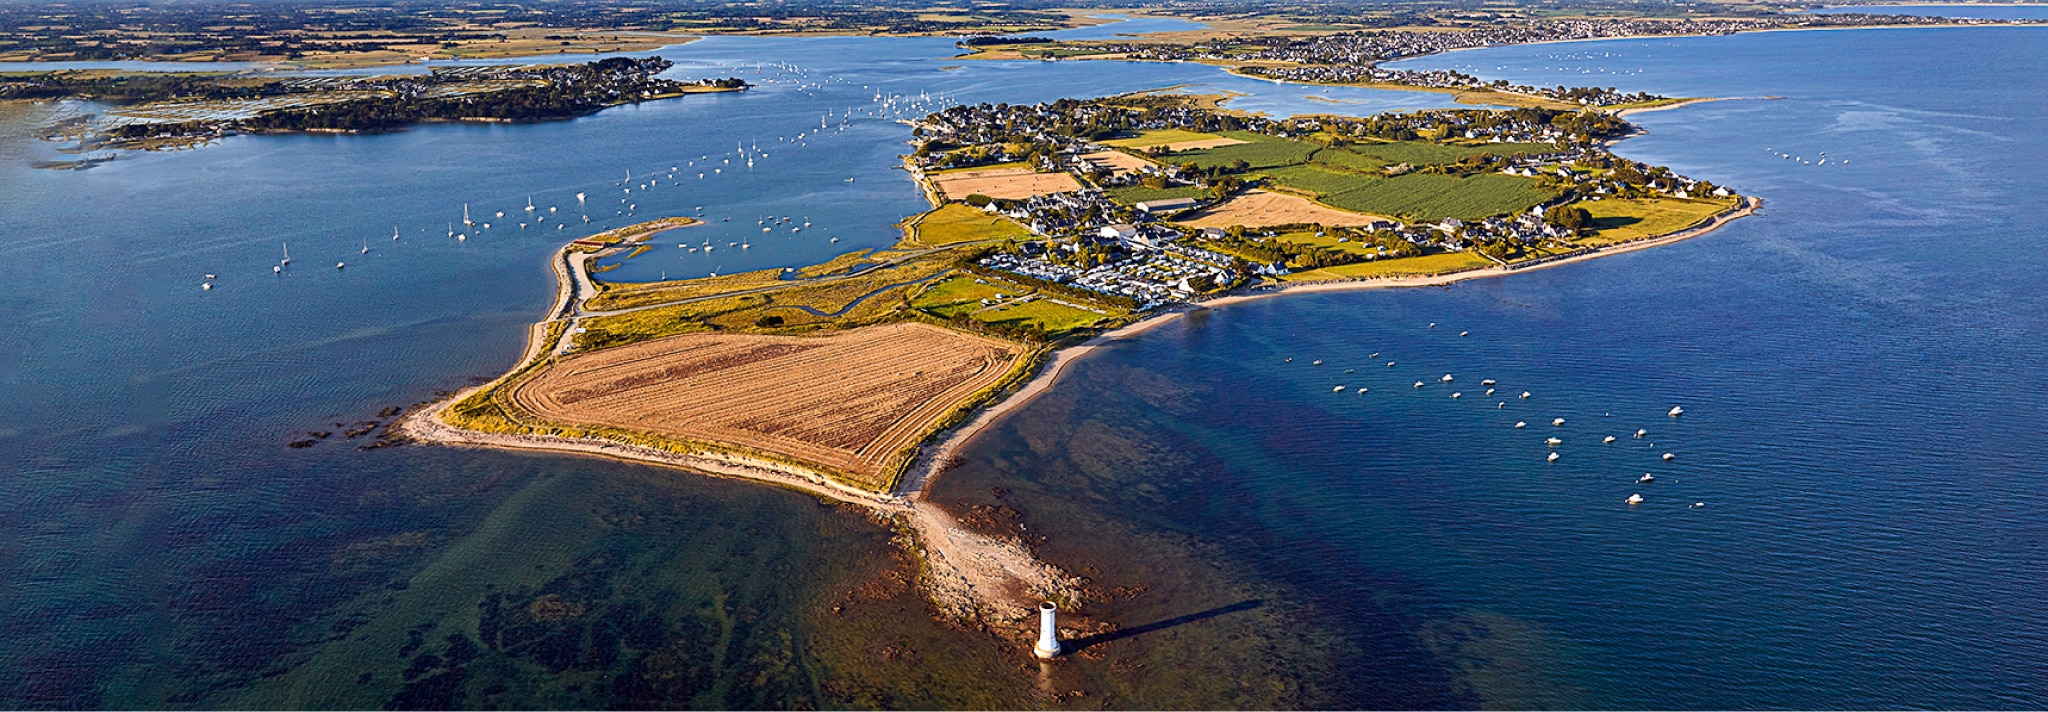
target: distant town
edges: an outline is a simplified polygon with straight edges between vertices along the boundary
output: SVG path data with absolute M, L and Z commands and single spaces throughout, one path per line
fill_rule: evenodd
M 1920 26 L 2014 24 L 2022 21 L 1847 13 L 1843 14 L 1773 15 L 1743 18 L 1583 18 L 1449 22 L 1427 29 L 1372 29 L 1308 35 L 1275 33 L 1237 34 L 1189 43 L 1140 40 L 1058 42 L 1042 37 L 980 37 L 963 40 L 960 46 L 996 56 L 1047 59 L 1118 59 L 1152 61 L 1194 61 L 1224 65 L 1241 74 L 1300 83 L 1349 85 L 1361 84 L 1486 91 L 1547 101 L 1549 106 L 1570 105 L 1612 108 L 1653 103 L 1669 98 L 1643 92 L 1623 92 L 1613 88 L 1515 85 L 1503 79 L 1489 82 L 1452 70 L 1409 70 L 1384 68 L 1379 63 L 1464 49 L 1536 43 L 1633 37 L 1708 36 L 1776 29 L 1909 25 Z
M 1733 190 L 1616 157 L 1602 146 L 1634 129 L 1613 114 L 1539 109 L 1423 111 L 1355 119 L 1332 117 L 1274 119 L 1203 108 L 1198 98 L 1155 94 L 1029 105 L 971 105 L 936 112 L 916 124 L 919 143 L 909 160 L 942 198 L 1016 221 L 1031 237 L 1006 242 L 977 263 L 1035 283 L 1059 284 L 1126 300 L 1143 310 L 1244 284 L 1338 267 L 1444 253 L 1469 253 L 1499 266 L 1567 251 L 1597 228 L 1582 201 L 1696 201 L 1717 211 L 1736 202 Z M 1452 213 L 1404 210 L 1408 178 L 1435 185 L 1481 178 L 1467 187 L 1497 195 L 1501 201 Z M 1253 216 L 1231 210 L 1253 194 L 1274 195 L 1298 209 Z M 960 193 L 960 184 L 987 192 Z

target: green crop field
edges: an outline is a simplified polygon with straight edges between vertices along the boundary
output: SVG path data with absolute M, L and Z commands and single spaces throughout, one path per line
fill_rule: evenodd
M 1482 174 L 1465 177 L 1424 174 L 1409 174 L 1395 177 L 1376 179 L 1361 178 L 1361 186 L 1340 192 L 1319 194 L 1319 201 L 1341 209 L 1372 214 L 1394 216 L 1413 221 L 1434 222 L 1447 218 L 1474 219 L 1523 211 L 1557 195 L 1544 189 L 1533 179 L 1497 174 Z
M 1390 162 L 1379 158 L 1363 155 L 1347 150 L 1338 150 L 1324 149 L 1315 153 L 1311 161 L 1316 164 L 1325 164 L 1331 167 L 1356 171 L 1376 171 L 1390 164 Z
M 1296 190 L 1311 193 L 1317 196 L 1328 196 L 1369 187 L 1388 180 L 1383 176 L 1372 176 L 1336 171 L 1311 165 L 1297 165 L 1270 169 L 1261 171 L 1279 185 Z
M 1013 238 L 1028 238 L 1031 232 L 1008 217 L 992 214 L 960 203 L 949 203 L 927 213 L 920 217 L 911 227 L 911 241 L 921 245 L 940 246 L 967 242 Z
M 1204 168 L 1230 165 L 1242 159 L 1253 169 L 1303 164 L 1320 147 L 1314 144 L 1244 132 L 1226 132 L 1225 136 L 1247 141 L 1249 143 L 1174 153 L 1164 159 L 1168 163 L 1193 163 Z
M 1105 189 L 1104 193 L 1112 200 L 1122 205 L 1133 205 L 1138 202 L 1176 198 L 1205 198 L 1210 195 L 1206 190 L 1190 186 L 1178 186 L 1163 188 L 1153 188 L 1145 186 L 1126 186 Z
M 1469 156 L 1485 154 L 1498 155 L 1520 155 L 1555 151 L 1555 147 L 1547 144 L 1517 143 L 1482 144 L 1471 146 L 1452 145 L 1423 142 L 1399 142 L 1395 143 L 1359 144 L 1344 147 L 1343 151 L 1378 160 L 1386 164 L 1409 164 L 1414 166 L 1443 165 L 1454 163 Z M 1317 160 L 1327 160 L 1325 156 L 1318 155 Z

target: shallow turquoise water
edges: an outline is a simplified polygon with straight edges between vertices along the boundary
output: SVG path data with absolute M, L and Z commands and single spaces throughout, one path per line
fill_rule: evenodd
M 854 593 L 888 577 L 886 530 L 795 494 L 594 460 L 416 448 L 357 451 L 340 428 L 504 369 L 551 292 L 544 256 L 564 238 L 622 223 L 614 183 L 758 142 L 770 154 L 752 171 L 630 194 L 636 217 L 694 212 L 734 220 L 679 232 L 725 244 L 768 215 L 805 215 L 837 237 L 759 241 L 743 253 L 653 251 L 612 274 L 632 278 L 802 264 L 896 239 L 891 224 L 923 205 L 895 165 L 908 128 L 871 116 L 802 148 L 770 143 L 885 94 L 1017 102 L 1187 84 L 1252 92 L 1234 105 L 1278 114 L 1330 110 L 1318 90 L 1242 80 L 1194 65 L 955 62 L 946 40 L 716 38 L 672 50 L 677 75 L 834 82 L 617 108 L 568 123 L 429 127 L 377 137 L 240 137 L 194 152 L 128 156 L 82 173 L 28 170 L 52 148 L 6 130 L 0 188 L 0 464 L 3 633 L 0 698 L 15 706 L 1098 706 L 2041 707 L 2043 579 L 2040 243 L 2041 29 L 1797 33 L 1484 50 L 1425 60 L 1519 81 L 1629 71 L 1608 84 L 1680 95 L 1757 97 L 1640 116 L 1651 132 L 1620 151 L 1766 197 L 1767 211 L 1708 237 L 1656 250 L 1443 290 L 1292 297 L 1214 311 L 1091 356 L 1059 387 L 995 429 L 939 487 L 946 501 L 1011 505 L 1054 558 L 1124 593 L 1085 612 L 1128 629 L 1042 677 L 1005 641 L 936 627 L 901 589 Z M 498 228 L 457 244 L 444 235 L 462 209 L 517 218 L 528 198 L 568 216 L 580 191 L 594 220 L 573 230 Z M 1446 372 L 1537 392 L 1505 413 L 1408 382 Z M 1438 94 L 1347 91 L 1358 113 L 1429 105 Z M 1774 158 L 1763 148 L 1852 159 L 1816 168 Z M 1654 436 L 1604 449 L 1588 440 L 1634 426 Z M 1542 464 L 1546 432 L 1563 432 L 1565 461 Z M 309 449 L 285 447 L 310 429 L 337 433 Z M 269 274 L 285 240 L 296 260 L 286 276 Z M 1651 469 L 1643 507 L 1619 505 Z M 1373 387 L 1369 396 L 1329 394 L 1335 382 Z M 1567 426 L 1508 429 L 1506 415 Z

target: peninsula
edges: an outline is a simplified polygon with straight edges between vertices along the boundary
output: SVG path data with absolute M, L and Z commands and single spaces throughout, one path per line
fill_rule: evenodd
M 1042 390 L 1080 353 L 1196 309 L 1299 291 L 1440 285 L 1639 249 L 1703 234 L 1753 210 L 1758 203 L 1729 189 L 1615 156 L 1605 147 L 1637 129 L 1614 113 L 1598 110 L 1439 110 L 1374 116 L 1273 119 L 1223 110 L 1212 98 L 1141 92 L 1095 100 L 953 107 L 915 122 L 915 149 L 904 159 L 934 207 L 902 222 L 902 239 L 887 250 L 852 252 L 818 265 L 652 283 L 608 283 L 590 275 L 594 258 L 625 253 L 662 231 L 689 228 L 691 218 L 668 218 L 577 240 L 555 254 L 558 300 L 533 331 L 525 358 L 506 375 L 410 415 L 401 430 L 420 441 L 600 454 L 774 484 L 869 508 L 907 531 L 927 565 L 925 583 L 942 610 L 959 619 L 1006 627 L 1024 626 L 1028 601 L 1077 597 L 1075 580 L 1036 561 L 1022 542 L 967 533 L 919 495 L 978 430 Z
M 425 122 L 521 122 L 569 119 L 617 105 L 702 93 L 744 91 L 749 85 L 738 77 L 685 82 L 656 77 L 674 64 L 658 56 L 641 58 L 616 57 L 582 64 L 437 68 L 419 75 L 276 78 L 232 73 L 133 73 L 87 70 L 22 75 L 0 82 L 0 99 L 80 98 L 114 105 L 105 114 L 68 129 L 78 140 L 77 152 L 111 148 L 154 149 L 191 146 L 234 134 L 304 132 L 355 133 L 390 131 Z

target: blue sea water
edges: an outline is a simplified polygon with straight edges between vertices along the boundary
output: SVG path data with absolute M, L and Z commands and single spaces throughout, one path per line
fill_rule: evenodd
M 1789 33 L 1531 46 L 1460 52 L 1403 63 L 1549 86 L 1607 72 L 1622 89 L 1736 99 L 1635 116 L 1649 134 L 1620 144 L 1619 153 L 1763 197 L 1763 211 L 1707 236 L 1666 247 L 1443 289 L 1298 295 L 1217 308 L 1098 351 L 964 454 L 970 463 L 938 483 L 939 496 L 961 504 L 1004 502 L 1069 559 L 1113 570 L 1119 548 L 1171 557 L 1173 537 L 1313 605 L 1297 624 L 1342 633 L 1348 701 L 1377 705 L 1603 708 L 2030 708 L 2048 704 L 2048 534 L 2043 363 L 2048 359 L 2048 303 L 2043 301 L 2044 87 L 2045 30 L 2032 28 Z M 1499 394 L 1483 397 L 1482 378 L 1499 379 Z M 1199 595 L 1195 585 L 1149 595 Z
M 958 62 L 948 40 L 714 38 L 665 51 L 680 78 L 741 75 L 759 90 L 616 108 L 567 123 L 425 127 L 384 136 L 241 136 L 196 151 L 132 155 L 82 172 L 29 169 L 54 146 L 29 138 L 44 106 L 0 113 L 0 414 L 0 574 L 2 699 L 11 706 L 408 707 L 739 706 L 2038 707 L 2048 703 L 2044 583 L 2041 242 L 2042 29 L 1792 33 L 1503 48 L 1424 59 L 1486 76 L 1549 83 L 1606 71 L 1622 89 L 1743 98 L 1638 116 L 1651 132 L 1618 150 L 1766 198 L 1766 211 L 1710 236 L 1668 247 L 1441 290 L 1291 296 L 1203 312 L 1089 356 L 1058 387 L 992 429 L 937 486 L 941 502 L 1015 510 L 1049 558 L 1116 591 L 1078 613 L 1122 627 L 1043 674 L 1010 642 L 934 625 L 892 572 L 887 529 L 792 493 L 600 460 L 414 447 L 359 451 L 343 430 L 507 367 L 552 290 L 544 256 L 565 238 L 664 213 L 734 218 L 672 234 L 724 243 L 760 234 L 748 216 L 806 215 L 821 229 L 708 254 L 658 249 L 608 274 L 630 280 L 801 264 L 894 241 L 893 223 L 924 206 L 896 165 L 908 128 L 871 114 L 802 147 L 778 141 L 891 95 L 901 102 L 1031 101 L 1179 85 L 1249 93 L 1232 105 L 1277 114 L 1331 110 L 1326 95 L 1356 113 L 1430 106 L 1440 95 L 1273 86 L 1196 65 Z M 771 154 L 716 181 L 623 193 L 625 177 L 731 156 L 740 143 Z M 1496 410 L 1474 387 L 1487 377 L 1536 396 Z M 464 204 L 495 226 L 460 243 L 444 235 Z M 572 228 L 514 227 L 529 196 Z M 1543 464 L 1547 434 L 1564 438 L 1558 465 Z M 1809 167 L 1766 150 L 1843 160 Z M 293 267 L 270 274 L 286 241 Z
M 1998 4 L 1942 5 L 1926 5 L 1835 6 L 1816 9 L 1809 12 L 1825 14 L 1886 14 L 1943 17 L 2018 20 L 2031 20 L 2048 19 L 2048 5 L 2032 4 Z
M 1094 19 L 1109 21 L 1099 24 L 1064 30 L 1027 33 L 1032 36 L 1045 37 L 1064 41 L 1110 40 L 1147 34 L 1203 30 L 1209 26 L 1205 23 L 1170 17 L 1144 17 L 1109 13 L 1088 16 Z

